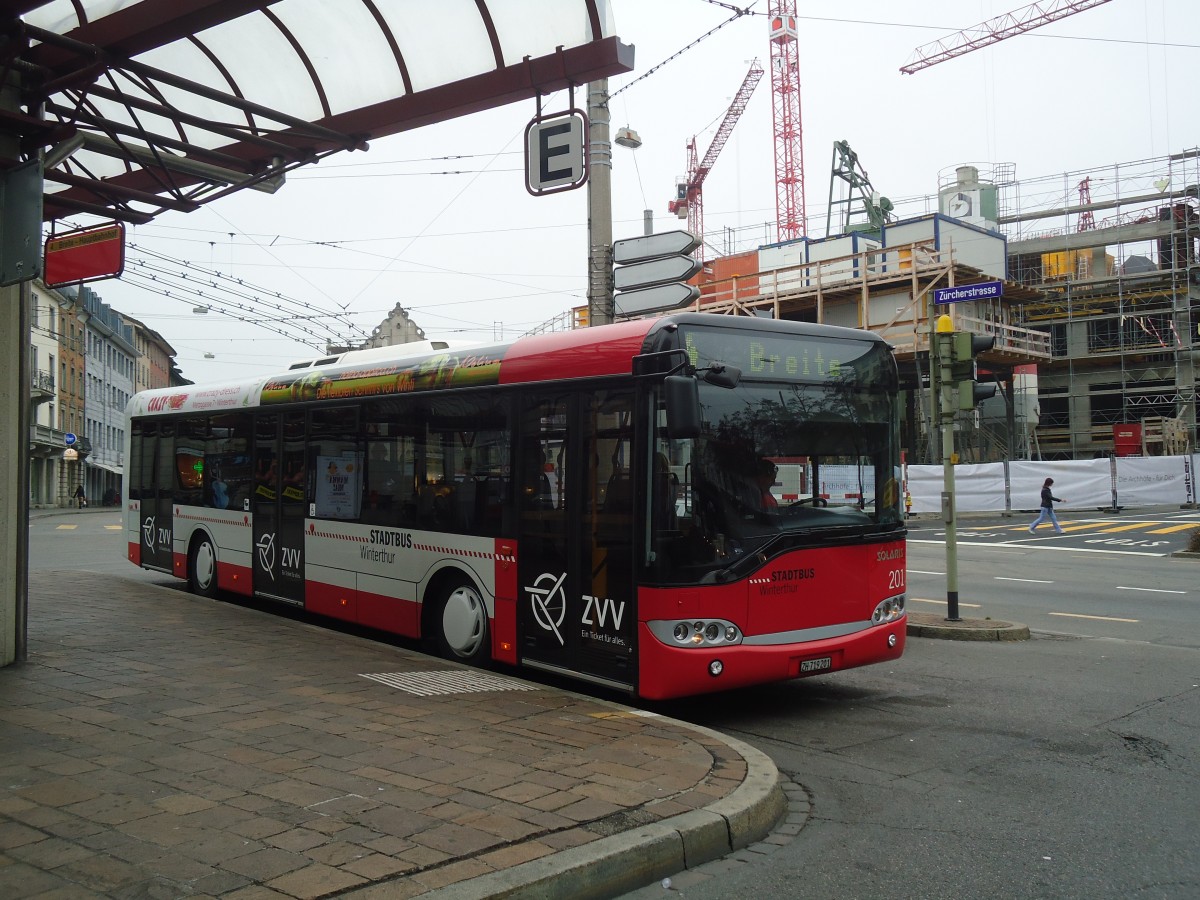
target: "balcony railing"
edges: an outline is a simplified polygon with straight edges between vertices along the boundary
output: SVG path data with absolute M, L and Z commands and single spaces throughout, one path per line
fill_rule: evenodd
M 53 375 L 44 371 L 32 371 L 31 376 L 31 396 L 35 402 L 44 402 L 53 398 L 55 394 L 55 381 Z

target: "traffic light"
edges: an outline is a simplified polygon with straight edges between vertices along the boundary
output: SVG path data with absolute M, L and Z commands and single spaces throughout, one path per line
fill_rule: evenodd
M 977 381 L 976 357 L 981 353 L 992 348 L 995 343 L 995 336 L 976 335 L 970 332 L 953 332 L 951 336 L 951 374 L 958 387 L 959 409 L 964 410 L 971 410 L 978 406 L 981 402 L 994 396 L 996 392 L 995 383 L 981 384 Z

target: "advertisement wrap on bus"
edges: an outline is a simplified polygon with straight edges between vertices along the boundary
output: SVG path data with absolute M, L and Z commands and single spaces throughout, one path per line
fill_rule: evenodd
M 416 639 L 448 658 L 476 665 L 499 663 L 551 671 L 656 700 L 832 672 L 900 657 L 905 646 L 905 527 L 901 504 L 896 363 L 886 343 L 868 332 L 795 322 L 683 313 L 529 337 L 491 346 L 401 345 L 302 361 L 283 372 L 242 382 L 162 389 L 137 394 L 127 408 L 125 529 L 130 563 L 187 579 L 192 592 L 213 598 L 221 591 L 282 602 L 312 613 Z

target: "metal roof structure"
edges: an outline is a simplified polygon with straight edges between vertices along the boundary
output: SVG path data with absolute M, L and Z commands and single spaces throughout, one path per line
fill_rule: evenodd
M 143 224 L 165 210 L 189 211 L 244 187 L 274 192 L 288 171 L 345 150 L 362 150 L 374 139 L 631 71 L 634 50 L 613 35 L 606 0 L 438 0 L 437 4 L 374 0 L 6 0 L 0 13 L 0 66 L 6 84 L 18 83 L 19 108 L 0 106 L 0 132 L 20 137 L 20 159 L 0 159 L 0 169 L 45 154 L 44 221 L 85 214 Z

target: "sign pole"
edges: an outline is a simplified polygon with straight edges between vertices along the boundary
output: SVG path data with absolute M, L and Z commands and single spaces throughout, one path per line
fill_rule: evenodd
M 954 459 L 954 421 L 957 405 L 953 393 L 956 388 L 952 372 L 952 324 L 948 315 L 938 317 L 936 335 L 940 380 L 940 420 L 942 436 L 942 456 L 944 481 L 942 499 L 942 510 L 945 527 L 947 595 L 947 610 L 946 621 L 960 622 L 957 563 L 956 505 Z
M 607 78 L 588 83 L 588 101 L 587 114 L 589 122 L 588 150 L 589 162 L 588 199 L 588 230 L 589 250 L 588 273 L 588 307 L 589 325 L 611 324 L 614 319 L 612 244 L 611 149 Z

